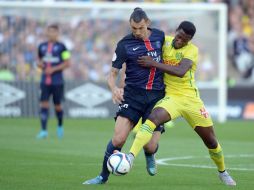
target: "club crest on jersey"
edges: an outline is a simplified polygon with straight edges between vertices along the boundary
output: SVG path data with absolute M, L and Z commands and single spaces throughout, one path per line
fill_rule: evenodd
M 161 46 L 162 46 L 160 41 L 156 41 L 155 44 L 156 49 L 157 48 L 161 48 Z
M 47 45 L 42 45 L 41 47 L 41 51 L 47 51 Z
M 183 57 L 183 56 L 182 52 L 177 52 L 175 56 L 177 60 L 181 60 Z
M 59 48 L 58 45 L 55 45 L 53 48 L 54 51 L 58 51 Z
M 209 112 L 204 108 L 201 108 L 200 110 L 200 114 L 204 116 L 206 118 L 210 117 L 209 116 Z

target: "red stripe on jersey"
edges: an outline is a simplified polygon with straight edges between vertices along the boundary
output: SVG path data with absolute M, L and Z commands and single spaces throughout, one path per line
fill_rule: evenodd
M 52 80 L 51 75 L 46 75 L 46 82 L 45 80 L 46 85 L 50 85 L 52 82 Z M 53 45 L 53 43 L 48 43 L 47 52 L 48 53 L 52 53 Z M 51 67 L 51 63 L 50 62 L 46 62 L 46 68 L 50 68 Z
M 146 83 L 146 88 L 147 90 L 151 90 L 152 88 L 153 83 L 155 75 L 156 69 L 155 67 L 151 67 L 150 70 L 149 78 L 147 84 Z M 154 50 L 149 39 L 145 39 L 144 42 L 146 47 L 148 51 L 150 51 Z
M 152 47 L 151 43 L 149 39 L 145 39 L 144 42 L 146 47 L 148 51 L 154 50 Z

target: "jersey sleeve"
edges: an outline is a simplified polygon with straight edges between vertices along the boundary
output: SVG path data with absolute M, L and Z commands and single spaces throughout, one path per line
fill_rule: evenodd
M 42 53 L 41 49 L 42 45 L 39 45 L 38 48 L 38 53 L 37 51 L 38 55 L 38 58 L 41 59 L 42 59 L 43 56 Z
M 191 60 L 194 62 L 197 62 L 198 56 L 198 48 L 197 48 L 194 46 L 190 46 L 186 51 L 183 57 L 184 58 Z
M 121 69 L 123 64 L 127 59 L 127 57 L 124 45 L 122 44 L 124 43 L 119 43 L 118 42 L 117 47 L 113 56 L 112 61 L 112 67 L 119 69 Z
M 64 61 L 70 59 L 71 55 L 70 50 L 69 52 L 63 43 L 62 46 L 61 59 Z

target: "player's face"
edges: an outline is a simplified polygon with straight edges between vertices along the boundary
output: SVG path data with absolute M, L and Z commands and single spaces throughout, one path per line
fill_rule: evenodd
M 142 19 L 139 23 L 134 22 L 133 19 L 131 19 L 130 24 L 131 29 L 133 34 L 136 38 L 144 40 L 144 39 L 148 38 L 148 32 L 149 20 Z
M 50 27 L 47 29 L 47 36 L 50 42 L 51 41 L 56 41 L 58 37 L 59 32 L 58 31 L 57 29 Z
M 182 29 L 178 30 L 177 29 L 175 37 L 173 41 L 173 45 L 175 49 L 179 49 L 183 47 L 188 44 L 188 43 L 191 39 L 192 38 L 191 35 L 186 34 Z

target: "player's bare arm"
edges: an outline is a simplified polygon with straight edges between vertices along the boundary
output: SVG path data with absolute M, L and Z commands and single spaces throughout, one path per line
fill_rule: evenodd
M 126 70 L 126 64 L 124 63 L 120 72 L 120 79 L 119 86 L 120 88 L 124 88 L 125 84 L 125 80 L 126 76 L 125 72 Z
M 108 81 L 108 85 L 112 93 L 112 100 L 114 104 L 119 104 L 124 100 L 123 97 L 124 92 L 123 88 L 119 88 L 116 84 L 116 81 L 119 73 L 119 69 L 115 68 L 112 67 L 110 72 L 109 74 Z
M 40 58 L 37 64 L 38 67 L 42 69 L 44 69 L 44 65 L 42 60 Z
M 138 64 L 144 67 L 155 67 L 161 70 L 166 73 L 182 78 L 185 74 L 191 67 L 193 62 L 191 60 L 184 58 L 181 61 L 177 66 L 173 66 L 165 64 L 162 64 L 157 62 L 152 59 L 152 57 L 148 56 L 143 56 L 138 59 Z

